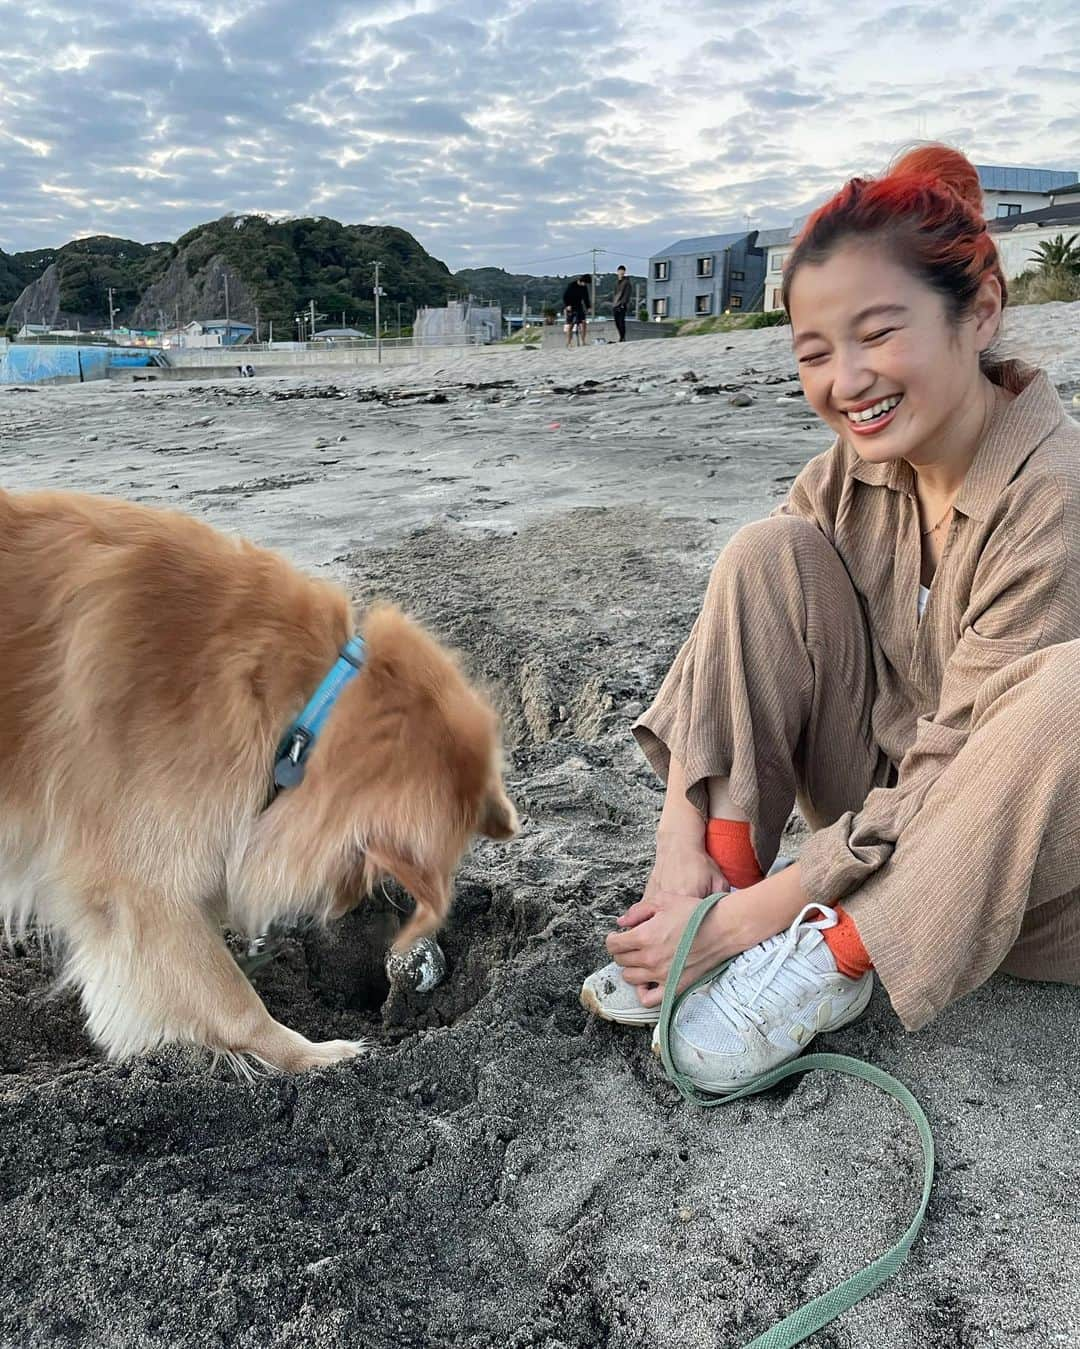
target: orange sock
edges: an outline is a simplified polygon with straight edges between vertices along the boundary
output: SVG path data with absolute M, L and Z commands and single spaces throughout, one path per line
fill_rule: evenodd
M 716 818 L 708 821 L 706 833 L 706 851 L 732 887 L 740 889 L 746 888 L 762 880 L 762 873 L 753 850 L 749 823 L 744 821 L 734 821 Z
M 855 922 L 843 908 L 834 905 L 838 920 L 837 925 L 822 932 L 825 941 L 834 957 L 839 971 L 849 978 L 858 979 L 874 967 L 859 934 Z

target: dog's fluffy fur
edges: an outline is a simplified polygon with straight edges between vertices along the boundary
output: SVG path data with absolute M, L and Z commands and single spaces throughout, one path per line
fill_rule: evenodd
M 397 938 L 401 949 L 438 927 L 448 913 L 453 869 L 474 832 L 505 839 L 517 829 L 514 811 L 502 788 L 496 715 L 437 643 L 392 607 L 374 608 L 362 623 L 368 661 L 341 695 L 309 757 L 305 779 L 266 807 L 276 747 L 353 630 L 349 602 L 340 588 L 300 573 L 282 557 L 179 514 L 73 493 L 0 494 L 0 744 L 0 913 L 10 936 L 34 922 L 60 938 L 64 981 L 79 990 L 89 1031 L 112 1057 L 125 1057 L 172 1040 L 192 1041 L 235 1059 L 291 1071 L 328 1064 L 358 1052 L 353 1041 L 312 1042 L 272 1018 L 227 950 L 221 927 L 253 934 L 300 914 L 325 921 L 350 909 L 380 875 L 394 876 L 415 899 L 416 911 Z

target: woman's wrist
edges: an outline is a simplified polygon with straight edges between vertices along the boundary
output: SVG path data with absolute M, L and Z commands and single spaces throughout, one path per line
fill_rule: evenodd
M 810 900 L 802 886 L 798 865 L 796 864 L 746 889 L 734 891 L 715 906 L 702 924 L 699 939 L 717 964 L 787 929 Z

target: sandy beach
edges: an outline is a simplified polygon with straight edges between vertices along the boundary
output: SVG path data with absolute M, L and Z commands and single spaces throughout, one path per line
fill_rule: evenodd
M 577 1002 L 581 978 L 603 960 L 602 937 L 645 882 L 662 791 L 628 734 L 693 621 L 713 557 L 740 525 L 767 513 L 829 436 L 801 398 L 785 329 L 567 350 L 485 349 L 410 368 L 352 370 L 297 378 L 0 389 L 0 465 L 7 490 L 60 486 L 182 508 L 342 581 L 361 605 L 378 595 L 396 600 L 461 651 L 470 670 L 490 684 L 504 717 L 510 789 L 524 820 L 513 844 L 479 843 L 463 867 L 445 945 L 451 973 L 430 996 L 389 995 L 380 964 L 391 912 L 381 899 L 326 934 L 298 934 L 255 981 L 273 1013 L 313 1037 L 371 1037 L 378 1052 L 323 1074 L 241 1083 L 179 1048 L 120 1066 L 105 1064 L 84 1035 L 74 1000 L 49 996 L 50 959 L 36 947 L 0 957 L 0 1346 L 446 1349 L 732 1349 L 887 1248 L 906 1227 L 920 1188 L 918 1137 L 900 1107 L 861 1082 L 810 1075 L 760 1098 L 705 1113 L 682 1104 L 649 1051 L 647 1034 L 590 1022 Z M 807 1343 L 831 1349 L 1031 1349 L 1080 1343 L 1080 1036 L 1080 990 L 997 977 L 916 1035 L 905 1034 L 879 987 L 866 1016 L 820 1046 L 872 1060 L 907 1084 L 927 1109 L 939 1151 L 935 1191 L 922 1237 L 890 1286 Z M 1010 312 L 1005 349 L 1045 366 L 1071 415 L 1080 415 L 1080 303 Z M 796 853 L 805 827 L 793 817 L 784 850 Z

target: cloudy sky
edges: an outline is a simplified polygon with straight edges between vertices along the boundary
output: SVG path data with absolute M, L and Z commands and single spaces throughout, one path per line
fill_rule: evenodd
M 878 171 L 900 146 L 914 139 L 947 138 L 979 162 L 1080 169 L 1080 9 L 1074 0 L 1042 0 L 1038 6 L 979 0 L 956 6 L 864 0 L 738 0 L 166 0 L 96 5 L 80 0 L 0 0 L 0 248 L 9 251 L 58 245 L 77 235 L 107 233 L 149 241 L 169 238 L 230 210 L 402 225 L 454 269 L 485 264 L 532 272 L 574 270 L 591 246 L 605 248 L 598 265 L 634 264 L 678 237 L 735 228 L 786 224 L 853 173 Z

